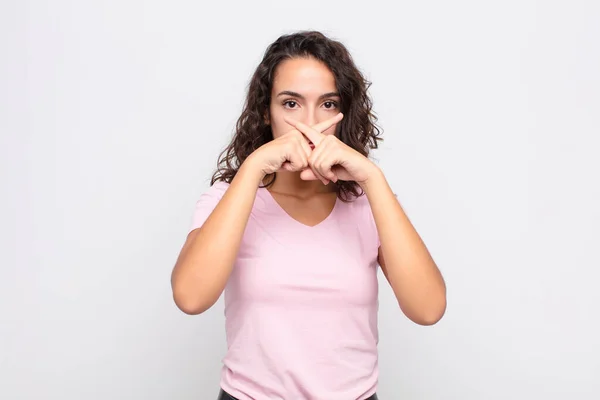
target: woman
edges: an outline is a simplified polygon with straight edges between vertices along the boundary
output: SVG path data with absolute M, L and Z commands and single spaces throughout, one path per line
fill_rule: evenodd
M 191 228 L 172 273 L 173 296 L 178 307 L 187 314 L 200 314 L 213 305 L 225 289 L 225 311 L 228 350 L 222 364 L 220 399 L 306 399 L 351 400 L 377 399 L 378 365 L 377 358 L 378 264 L 391 287 L 404 314 L 417 324 L 432 325 L 442 317 L 446 306 L 445 284 L 438 268 L 392 192 L 381 170 L 368 157 L 369 149 L 376 148 L 380 138 L 367 93 L 368 85 L 343 45 L 317 32 L 301 32 L 280 37 L 268 48 L 251 81 L 247 99 L 232 142 L 222 154 L 210 187 L 198 200 Z

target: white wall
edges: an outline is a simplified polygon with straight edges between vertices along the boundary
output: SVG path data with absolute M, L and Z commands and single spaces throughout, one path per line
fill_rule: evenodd
M 246 85 L 266 46 L 279 35 L 299 29 L 317 28 L 345 42 L 373 84 L 371 93 L 387 140 L 376 156 L 415 225 L 427 243 L 447 280 L 449 305 L 445 318 L 434 327 L 418 327 L 401 314 L 385 281 L 381 280 L 381 400 L 423 399 L 501 400 L 512 399 L 600 399 L 599 257 L 600 221 L 599 165 L 600 101 L 600 8 L 597 1 L 522 1 L 338 2 L 334 1 L 268 2 L 133 1 L 4 1 L 0 7 L 0 110 L 2 195 L 0 199 L 0 398 L 8 400 L 203 399 L 216 398 L 221 358 L 225 349 L 222 302 L 201 316 L 189 317 L 177 310 L 171 299 L 169 275 L 185 236 L 196 198 L 205 190 L 219 151 L 227 141 L 241 109 Z

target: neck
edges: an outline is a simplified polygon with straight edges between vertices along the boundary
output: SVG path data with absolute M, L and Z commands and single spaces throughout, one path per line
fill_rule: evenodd
M 302 197 L 310 196 L 316 194 L 327 193 L 335 191 L 335 186 L 332 182 L 325 186 L 320 180 L 310 180 L 312 181 L 301 180 L 299 172 L 292 172 L 282 171 L 276 173 L 276 178 L 273 184 L 269 188 L 269 190 L 276 192 L 288 194 L 293 194 Z M 273 178 L 266 178 L 264 182 L 268 182 Z

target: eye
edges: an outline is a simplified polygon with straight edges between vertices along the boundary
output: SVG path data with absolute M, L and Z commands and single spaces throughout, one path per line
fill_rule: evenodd
M 292 108 L 293 110 L 297 104 L 297 102 L 292 100 L 287 100 L 283 102 L 283 105 L 287 107 L 288 108 Z
M 338 104 L 336 102 L 332 101 L 327 101 L 323 104 L 326 109 L 334 109 L 338 107 Z

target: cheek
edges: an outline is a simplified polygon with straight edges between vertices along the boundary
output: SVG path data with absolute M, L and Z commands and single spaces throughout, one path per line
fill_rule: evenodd
M 329 128 L 325 131 L 321 133 L 324 135 L 335 135 L 335 128 L 336 130 L 335 126 Z
M 335 125 L 325 130 L 327 131 L 322 132 L 323 135 L 330 135 L 334 136 L 336 135 L 337 125 Z
M 271 126 L 273 137 L 276 138 L 283 136 L 287 131 L 286 127 L 287 125 L 284 121 L 272 120 Z
M 271 107 L 270 120 L 272 133 L 274 138 L 277 138 L 282 136 L 290 130 L 294 128 L 284 121 L 282 112 L 278 110 L 274 110 Z

